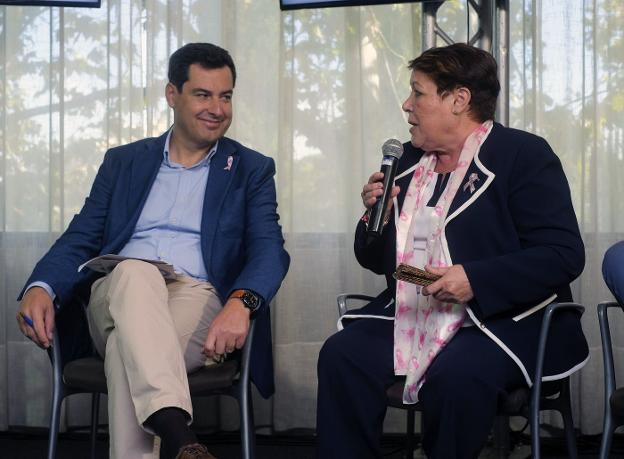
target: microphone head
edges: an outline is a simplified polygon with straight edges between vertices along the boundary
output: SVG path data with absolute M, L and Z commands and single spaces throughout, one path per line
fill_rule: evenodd
M 403 153 L 403 145 L 399 140 L 395 139 L 390 139 L 383 143 L 382 150 L 382 156 L 391 156 L 400 159 Z

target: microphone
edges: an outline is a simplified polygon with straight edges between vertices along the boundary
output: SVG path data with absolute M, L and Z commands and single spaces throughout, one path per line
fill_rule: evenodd
M 403 145 L 399 140 L 393 139 L 389 139 L 382 145 L 382 161 L 380 171 L 384 174 L 383 181 L 383 193 L 372 207 L 367 228 L 367 243 L 370 243 L 381 235 L 383 230 L 383 220 L 385 211 L 389 200 L 397 169 L 398 161 L 403 153 Z

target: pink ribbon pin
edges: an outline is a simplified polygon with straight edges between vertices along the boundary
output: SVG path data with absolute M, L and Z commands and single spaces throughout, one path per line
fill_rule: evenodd
M 463 191 L 466 191 L 469 187 L 471 195 L 476 189 L 476 188 L 474 184 L 476 181 L 479 181 L 479 176 L 475 173 L 471 173 L 469 177 L 467 182 L 465 183 L 463 187 Z
M 231 170 L 231 169 L 233 162 L 233 156 L 229 155 L 227 159 L 227 163 L 225 167 L 224 166 L 224 170 Z

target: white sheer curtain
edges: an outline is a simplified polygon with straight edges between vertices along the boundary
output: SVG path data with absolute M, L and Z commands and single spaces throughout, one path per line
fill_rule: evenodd
M 608 246 L 623 238 L 624 228 L 623 183 L 624 113 L 624 45 L 622 41 L 624 4 L 616 0 L 577 0 L 566 2 L 551 0 L 526 0 L 512 3 L 511 102 L 511 126 L 534 132 L 546 138 L 561 159 L 570 183 L 574 203 L 586 247 L 586 265 L 583 274 L 573 286 L 573 297 L 587 307 L 582 324 L 590 346 L 590 362 L 573 380 L 574 418 L 584 433 L 594 434 L 602 431 L 603 399 L 603 372 L 600 336 L 597 322 L 596 303 L 613 299 L 602 281 L 601 268 L 602 258 Z M 621 320 L 612 324 L 615 357 L 621 361 L 624 356 L 624 335 Z
M 420 52 L 420 4 L 320 9 L 281 13 L 275 0 L 104 0 L 101 9 L 0 7 L 0 315 L 0 428 L 47 425 L 51 378 L 47 355 L 21 336 L 13 320 L 18 303 L 14 299 L 33 266 L 81 206 L 106 148 L 163 132 L 172 121 L 163 96 L 168 55 L 187 41 L 210 41 L 229 49 L 240 72 L 235 93 L 235 114 L 230 136 L 276 159 L 279 208 L 292 262 L 290 272 L 273 306 L 277 393 L 268 403 L 256 398 L 256 424 L 279 430 L 314 427 L 317 354 L 324 340 L 336 329 L 335 295 L 347 291 L 375 293 L 383 289 L 383 280 L 360 269 L 352 253 L 352 231 L 362 209 L 358 194 L 364 181 L 379 166 L 380 146 L 389 137 L 407 139 L 407 128 L 400 106 L 408 91 L 406 63 Z M 576 298 L 586 305 L 585 329 L 592 349 L 592 361 L 574 381 L 576 419 L 585 433 L 598 433 L 602 414 L 600 346 L 594 307 L 598 301 L 610 298 L 600 278 L 600 262 L 606 247 L 623 236 L 624 220 L 621 210 L 624 89 L 623 7 L 618 0 L 525 0 L 512 3 L 511 125 L 545 136 L 561 158 L 568 175 L 587 247 L 587 268 L 575 288 Z M 200 404 L 195 412 L 199 427 L 237 428 L 237 418 L 230 402 Z M 441 10 L 441 21 L 457 41 L 466 40 L 465 2 L 448 1 Z M 69 401 L 65 425 L 87 424 L 86 399 Z M 401 413 L 389 413 L 388 431 L 404 429 Z M 624 334 L 616 336 L 617 354 L 624 354 Z

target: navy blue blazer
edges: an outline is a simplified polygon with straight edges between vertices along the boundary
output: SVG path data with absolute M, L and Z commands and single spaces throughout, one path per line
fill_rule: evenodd
M 584 249 L 572 203 L 568 184 L 559 159 L 544 139 L 522 131 L 506 128 L 496 122 L 491 132 L 472 162 L 449 210 L 444 229 L 447 240 L 446 251 L 453 264 L 462 264 L 475 296 L 467 306 L 468 314 L 477 325 L 518 364 L 528 384 L 532 385 L 541 323 L 545 306 L 554 301 L 561 302 L 572 300 L 569 284 L 582 272 L 584 265 Z M 388 288 L 360 311 L 364 314 L 394 316 L 395 281 L 392 276 L 396 266 L 396 232 L 394 224 L 416 165 L 424 152 L 406 143 L 394 184 L 402 189 L 394 204 L 394 212 L 381 237 L 371 245 L 366 244 L 365 224 L 362 220 L 356 228 L 355 253 L 360 265 L 387 277 Z M 589 352 L 577 312 L 567 311 L 556 315 L 552 327 L 546 355 L 544 380 L 559 379 L 577 370 L 587 362 Z M 476 174 L 474 191 L 464 185 L 472 174 Z
M 263 306 L 256 314 L 256 331 L 252 353 L 251 378 L 263 396 L 269 397 L 274 391 L 270 316 L 268 305 L 276 293 L 287 271 L 290 259 L 283 246 L 284 241 L 278 219 L 274 178 L 275 170 L 274 161 L 228 138 L 222 138 L 212 159 L 204 200 L 201 224 L 201 249 L 209 280 L 224 301 L 235 289 L 251 289 L 266 299 Z M 108 253 L 117 254 L 129 240 L 160 168 L 167 133 L 157 138 L 151 138 L 110 149 L 105 156 L 83 208 L 73 219 L 67 229 L 35 267 L 26 285 L 34 281 L 43 281 L 49 284 L 56 294 L 61 309 L 77 294 L 87 303 L 91 283 L 101 275 L 89 271 L 78 273 L 76 267 L 95 256 Z M 234 158 L 230 168 L 226 168 L 229 157 Z

